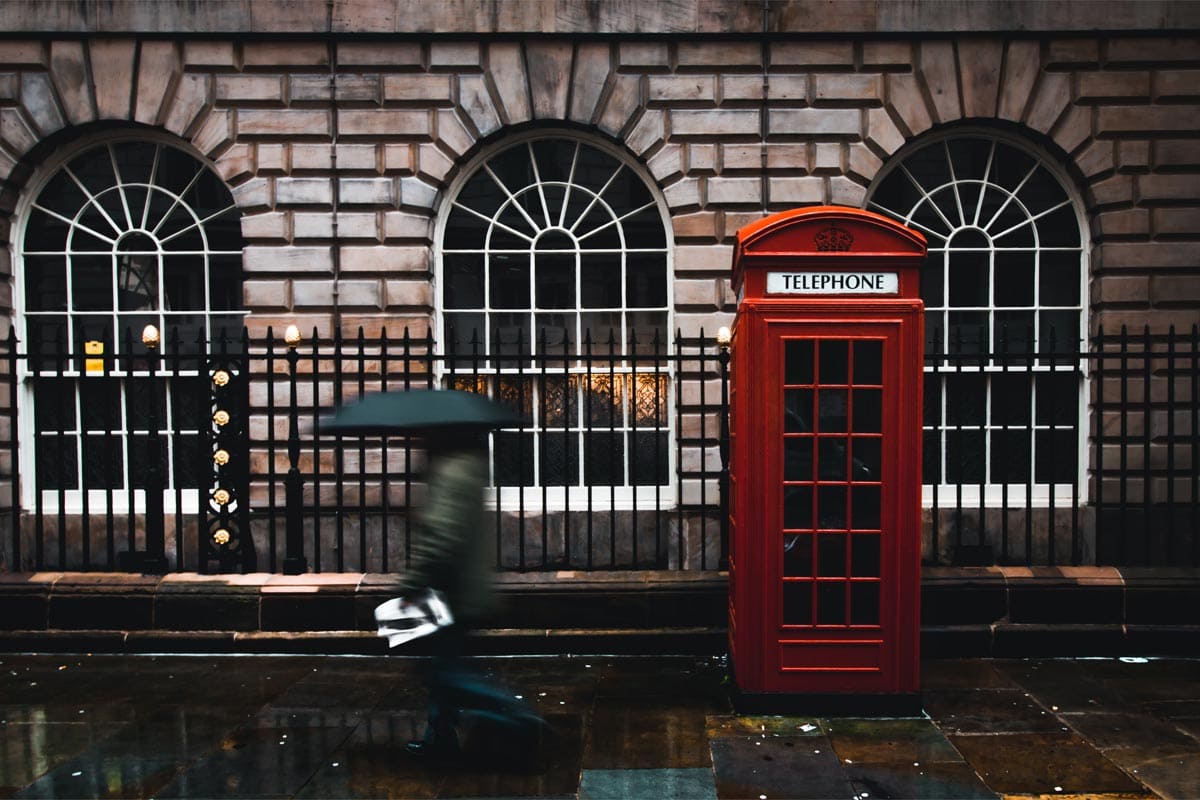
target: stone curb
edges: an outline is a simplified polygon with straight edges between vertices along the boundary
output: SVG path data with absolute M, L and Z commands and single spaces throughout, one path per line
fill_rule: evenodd
M 372 608 L 397 589 L 398 576 L 350 573 L 289 576 L 263 574 L 219 576 L 44 572 L 0 575 L 0 651 L 319 653 L 385 654 L 387 650 L 373 632 Z M 1187 568 L 1027 567 L 936 568 L 925 568 L 922 583 L 922 650 L 929 657 L 1003 657 L 1136 654 L 1195 655 L 1200 643 L 1200 570 Z M 500 573 L 496 578 L 502 606 L 493 625 L 473 637 L 473 650 L 482 654 L 551 653 L 719 653 L 725 650 L 726 573 L 648 572 Z

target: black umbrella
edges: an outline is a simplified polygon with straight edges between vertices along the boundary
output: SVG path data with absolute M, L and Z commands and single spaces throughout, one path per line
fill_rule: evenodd
M 466 430 L 478 431 L 504 427 L 518 427 L 522 421 L 514 411 L 478 394 L 456 390 L 411 389 L 413 390 L 372 393 L 339 408 L 331 415 L 320 420 L 319 429 L 322 433 L 373 434 L 447 432 Z

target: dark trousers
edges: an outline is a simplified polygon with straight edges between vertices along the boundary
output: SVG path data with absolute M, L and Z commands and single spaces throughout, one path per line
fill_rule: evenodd
M 456 725 L 464 712 L 480 720 L 485 720 L 501 730 L 533 731 L 543 724 L 541 718 L 526 704 L 512 693 L 472 668 L 464 657 L 467 630 L 463 626 L 456 624 L 430 635 L 429 642 L 434 654 L 426 666 L 425 679 L 429 694 L 428 709 L 428 724 L 423 739 L 426 743 L 447 746 L 457 746 Z

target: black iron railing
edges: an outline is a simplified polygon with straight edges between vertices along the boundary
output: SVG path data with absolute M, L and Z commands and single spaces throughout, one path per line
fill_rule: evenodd
M 366 392 L 437 386 L 483 391 L 520 411 L 522 426 L 493 434 L 489 529 L 498 568 L 515 570 L 720 569 L 726 557 L 727 353 L 705 335 L 619 344 L 612 337 L 511 343 L 501 351 L 440 353 L 431 338 L 388 333 L 322 340 L 314 332 L 289 346 L 275 332 L 190 342 L 169 331 L 157 352 L 130 339 L 98 361 L 83 344 L 41 343 L 31 355 L 9 336 L 0 363 L 8 388 L 0 429 L 0 474 L 5 475 L 4 569 L 143 570 L 248 571 L 403 571 L 415 531 L 408 509 L 423 494 L 421 444 L 402 437 L 324 436 L 318 421 L 334 407 Z M 1200 334 L 1189 333 L 1095 335 L 1087 352 L 1057 345 L 1050 330 L 1042 338 L 968 335 L 965 329 L 931 337 L 925 361 L 925 563 L 1096 564 L 1200 564 L 1200 436 Z
M 59 408 L 59 413 L 25 412 L 33 431 L 9 438 L 10 464 L 25 458 L 35 467 L 24 480 L 11 471 L 12 511 L 6 563 L 25 569 L 140 569 L 160 552 L 175 570 L 356 571 L 386 572 L 404 569 L 415 532 L 409 506 L 421 493 L 422 445 L 405 437 L 324 435 L 318 421 L 336 406 L 368 392 L 437 386 L 484 392 L 518 410 L 522 425 L 493 433 L 489 524 L 498 568 L 518 570 L 674 568 L 716 570 L 724 560 L 721 425 L 727 355 L 706 335 L 619 343 L 613 335 L 579 344 L 513 341 L 502 353 L 438 353 L 431 338 L 401 334 L 329 339 L 297 335 L 292 347 L 269 330 L 264 338 L 220 338 L 206 355 L 169 339 L 159 354 L 130 341 L 91 373 L 83 366 L 82 347 L 50 346 L 31 357 L 8 340 L 9 417 L 17 431 L 15 408 Z M 105 431 L 84 408 L 102 385 L 117 410 L 104 416 Z M 154 470 L 145 467 L 152 452 L 161 452 Z

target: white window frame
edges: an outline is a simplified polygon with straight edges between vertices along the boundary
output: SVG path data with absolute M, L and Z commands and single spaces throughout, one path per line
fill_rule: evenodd
M 624 260 L 629 254 L 650 253 L 663 255 L 667 295 L 661 308 L 634 307 L 633 311 L 662 311 L 666 319 L 657 370 L 654 355 L 646 352 L 631 360 L 626 350 L 627 324 L 623 324 L 614 348 L 615 376 L 665 375 L 662 433 L 666 434 L 666 482 L 659 485 L 630 485 L 628 447 L 622 457 L 625 484 L 585 486 L 585 402 L 580 385 L 589 372 L 579 361 L 565 368 L 547 369 L 547 376 L 568 375 L 576 379 L 577 424 L 565 428 L 577 440 L 578 485 L 538 484 L 541 426 L 539 407 L 541 368 L 529 360 L 519 369 L 482 363 L 475 367 L 452 368 L 441 358 L 435 361 L 435 379 L 440 386 L 478 376 L 491 382 L 519 377 L 530 379 L 535 392 L 532 424 L 523 430 L 532 435 L 533 485 L 495 487 L 493 475 L 489 474 L 488 506 L 509 510 L 534 509 L 552 511 L 587 508 L 589 503 L 598 508 L 653 510 L 674 508 L 677 501 L 677 466 L 675 416 L 676 371 L 673 359 L 673 267 L 672 230 L 668 207 L 658 186 L 635 160 L 603 140 L 564 129 L 537 129 L 507 138 L 480 152 L 460 170 L 444 195 L 435 226 L 434 251 L 435 335 L 441 355 L 447 352 L 446 310 L 443 292 L 446 253 L 496 253 L 486 242 L 482 250 L 456 250 L 443 246 L 448 222 L 463 188 L 492 159 L 514 147 L 527 147 L 539 140 L 567 141 L 598 150 L 618 161 L 619 171 L 627 171 L 649 191 L 651 202 L 618 215 L 599 198 L 603 190 L 576 183 L 566 182 L 571 186 L 594 194 L 593 204 L 606 207 L 621 236 L 621 248 L 583 249 L 586 238 L 596 230 L 579 236 L 565 218 L 565 205 L 555 221 L 542 187 L 559 182 L 543 181 L 534 162 L 535 183 L 514 192 L 504 189 L 510 197 L 487 222 L 493 222 L 520 194 L 537 189 L 545 217 L 540 231 L 554 231 L 572 238 L 576 246 L 574 252 L 576 296 L 574 308 L 537 309 L 534 292 L 535 270 L 530 268 L 530 307 L 523 309 L 492 309 L 485 272 L 483 307 L 468 310 L 485 318 L 482 353 L 492 350 L 490 318 L 493 313 L 528 315 L 532 336 L 536 336 L 538 312 L 574 315 L 576 348 L 583 348 L 583 315 L 590 313 L 624 314 L 630 310 L 624 302 L 620 307 L 584 307 L 581 300 L 582 255 L 614 255 Z M 661 248 L 638 249 L 627 247 L 620 219 L 655 208 L 662 225 L 664 244 Z M 627 395 L 621 403 L 622 423 L 611 427 L 597 427 L 595 431 L 628 434 L 632 429 Z M 593 356 L 607 355 L 608 335 L 593 340 Z M 530 250 L 506 251 L 534 256 L 534 238 L 519 234 L 530 241 Z M 603 369 L 593 369 L 591 375 L 608 377 L 607 361 Z M 494 454 L 489 451 L 489 473 L 494 472 Z M 591 208 L 590 204 L 575 222 L 581 222 Z M 539 223 L 521 211 L 533 228 Z M 638 432 L 653 429 L 639 425 Z M 622 300 L 627 289 L 622 281 Z M 556 426 L 550 432 L 565 430 Z
M 1087 475 L 1089 365 L 1087 359 L 1047 358 L 1038 353 L 1041 330 L 1037 315 L 1044 310 L 1077 312 L 1081 352 L 1086 350 L 1088 327 L 1089 233 L 1082 202 L 1071 179 L 1052 157 L 1029 141 L 989 128 L 963 127 L 923 137 L 901 149 L 875 177 L 867 193 L 865 208 L 891 216 L 927 235 L 930 253 L 942 253 L 943 304 L 926 309 L 926 315 L 941 314 L 943 335 L 948 331 L 951 312 L 987 312 L 988 352 L 996 352 L 993 317 L 996 312 L 1024 311 L 1034 314 L 1033 367 L 1004 367 L 993 362 L 974 365 L 944 359 L 939 366 L 939 376 L 983 374 L 987 383 L 983 424 L 957 426 L 947 423 L 948 391 L 941 391 L 939 414 L 943 436 L 950 431 L 985 431 L 983 497 L 979 480 L 972 483 L 948 483 L 946 479 L 949 455 L 944 445 L 936 453 L 925 452 L 923 458 L 940 458 L 938 485 L 923 485 L 923 505 L 932 507 L 936 490 L 939 508 L 960 505 L 993 508 L 1029 503 L 1033 507 L 1064 507 L 1087 501 L 1089 490 Z M 1054 371 L 1080 374 L 1076 402 L 1077 435 L 1076 483 L 992 483 L 991 447 L 993 431 L 1029 431 L 1029 472 L 1031 479 L 1036 476 L 1038 432 L 1052 429 L 1070 430 L 1070 426 L 1038 424 L 1036 377 Z M 984 306 L 952 306 L 950 300 L 950 240 L 956 231 L 967 229 L 990 234 L 987 248 L 967 248 L 988 252 L 988 304 Z M 1079 253 L 1079 305 L 1075 306 L 1044 306 L 1040 305 L 1040 253 L 1053 251 Z M 1034 251 L 1033 302 L 1030 306 L 996 306 L 994 292 L 995 253 Z M 1032 224 L 1034 243 L 1031 247 L 997 248 L 991 239 L 1066 207 L 1071 209 L 1079 231 L 1079 247 L 1055 248 L 1040 246 L 1037 224 Z M 1030 374 L 1030 415 L 1028 425 L 1006 427 L 992 419 L 992 375 Z M 980 218 L 984 192 L 979 191 L 979 200 L 969 222 L 957 187 L 968 183 L 985 185 L 1010 196 L 1007 202 L 1023 210 L 1027 221 L 1000 231 L 988 231 L 988 227 L 998 221 L 1003 207 L 988 221 Z M 946 144 L 954 139 L 987 139 L 993 142 L 984 176 L 956 177 Z M 1014 191 L 989 181 L 996 143 L 1020 151 L 1035 162 Z M 1043 168 L 1055 179 L 1064 199 L 1033 215 L 1015 196 L 1038 168 Z M 950 181 L 932 187 L 915 178 L 906 166 L 910 156 L 927 148 L 940 146 L 949 168 Z M 921 197 L 907 210 L 887 208 L 875 200 L 876 190 L 897 171 L 902 171 Z M 913 215 L 928 202 L 951 231 L 949 235 L 914 222 Z M 954 190 L 959 219 L 950 221 L 932 199 L 935 193 Z M 924 366 L 926 375 L 935 372 L 930 366 Z M 949 349 L 947 341 L 942 342 L 943 353 Z M 922 426 L 924 431 L 935 430 L 933 426 Z
M 165 390 L 166 416 L 158 423 L 167 451 L 167 473 L 164 477 L 163 510 L 167 513 L 196 514 L 201 508 L 201 493 L 208 495 L 208 487 L 175 489 L 174 458 L 169 434 L 198 435 L 201 429 L 173 430 L 170 378 L 200 378 L 199 370 L 169 370 L 172 357 L 161 352 L 168 342 L 172 318 L 204 319 L 206 339 L 211 340 L 213 317 L 245 317 L 249 311 L 212 311 L 211 302 L 210 256 L 242 257 L 242 250 L 217 250 L 207 247 L 206 223 L 238 209 L 231 192 L 229 205 L 203 219 L 188 207 L 182 197 L 205 172 L 211 173 L 228 192 L 225 182 L 207 160 L 181 140 L 153 131 L 121 131 L 84 137 L 59 151 L 42 167 L 18 200 L 10 245 L 13 255 L 14 317 L 20 342 L 28 346 L 28 320 L 33 316 L 60 316 L 70 320 L 84 315 L 94 318 L 108 317 L 112 325 L 114 353 L 104 355 L 118 365 L 123 338 L 120 334 L 122 320 L 152 321 L 162 337 L 155 371 L 108 369 L 100 380 L 120 380 L 119 397 L 122 424 L 126 421 L 126 378 L 158 377 L 167 382 Z M 104 235 L 113 242 L 113 302 L 110 311 L 75 311 L 70 308 L 72 295 L 69 262 L 65 274 L 68 310 L 30 313 L 25 306 L 26 256 L 59 255 L 70 258 L 70 239 L 78 225 L 78 216 L 95 196 L 127 187 L 152 188 L 171 197 L 173 204 L 159 223 L 180 206 L 191 212 L 192 224 L 159 240 L 148 225 L 149 195 L 140 220 L 135 224 L 125 192 L 121 194 L 126 220 L 116 220 L 104 213 L 112 226 L 125 228 L 114 236 Z M 156 243 L 155 254 L 159 295 L 165 296 L 163 255 L 203 257 L 205 270 L 203 308 L 177 311 L 162 309 L 121 311 L 116 300 L 118 265 L 117 243 L 127 234 L 136 232 L 149 235 Z M 149 184 L 123 180 L 115 166 L 116 184 L 96 194 L 74 181 L 89 199 L 72 219 L 37 203 L 44 189 L 82 153 L 105 146 L 116 163 L 112 146 L 132 142 L 156 145 L 156 165 Z M 21 481 L 20 503 L 27 512 L 37 508 L 36 437 L 33 377 L 51 377 L 75 381 L 92 379 L 73 364 L 61 371 L 31 371 L 28 357 L 18 361 L 18 429 L 21 471 L 31 478 Z M 130 507 L 130 434 L 124 424 L 110 435 L 120 449 L 124 473 L 122 488 L 87 490 L 87 505 L 92 515 L 142 513 L 146 510 L 146 490 L 134 488 Z M 70 226 L 66 251 L 25 251 L 26 230 L 34 209 L 50 215 Z M 158 156 L 166 146 L 194 159 L 199 167 L 180 194 L 155 184 Z M 44 513 L 81 514 L 84 488 L 40 490 Z M 81 398 L 78 386 L 73 391 L 75 426 L 61 434 L 76 446 L 76 487 L 82 487 L 84 466 Z M 163 243 L 196 227 L 205 245 L 201 250 L 164 250 Z M 135 329 L 133 348 L 144 348 Z M 74 340 L 63 343 L 70 353 Z

